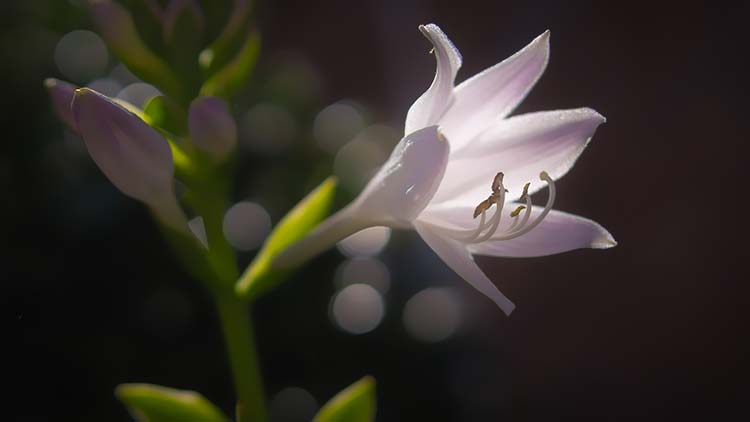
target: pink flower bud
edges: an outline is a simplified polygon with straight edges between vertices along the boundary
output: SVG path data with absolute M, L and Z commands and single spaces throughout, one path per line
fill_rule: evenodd
M 227 104 L 221 99 L 217 97 L 199 97 L 190 104 L 188 124 L 191 138 L 195 146 L 207 152 L 215 158 L 219 160 L 225 159 L 235 147 L 237 140 L 237 129 L 236 124 L 229 111 Z
M 179 230 L 187 231 L 187 221 L 177 202 L 173 187 L 173 160 L 169 144 L 164 137 L 138 117 L 107 97 L 87 88 L 76 89 L 72 104 L 72 111 L 76 125 L 86 145 L 88 152 L 101 170 L 114 185 L 125 194 L 148 205 L 163 223 Z
M 77 131 L 76 125 L 73 116 L 71 105 L 76 87 L 69 83 L 52 78 L 49 78 L 44 80 L 44 85 L 47 89 L 52 101 L 53 110 L 60 120 L 68 126 L 72 131 Z

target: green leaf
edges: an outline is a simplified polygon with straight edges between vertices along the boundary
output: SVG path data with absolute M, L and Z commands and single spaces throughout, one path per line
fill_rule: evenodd
M 252 2 L 243 0 L 241 1 L 234 1 L 234 5 L 232 10 L 229 15 L 228 19 L 223 26 L 222 32 L 214 42 L 199 55 L 199 64 L 208 77 L 212 75 L 231 60 L 236 51 L 240 49 L 242 45 L 246 26 L 251 16 Z
M 251 300 L 282 282 L 289 274 L 290 270 L 280 270 L 272 268 L 272 262 L 274 258 L 288 247 L 303 237 L 314 228 L 328 215 L 332 204 L 337 184 L 336 178 L 332 176 L 327 179 L 299 203 L 279 222 L 271 233 L 254 259 L 237 282 L 236 291 L 239 296 Z
M 184 422 L 188 421 L 215 422 L 226 422 L 230 420 L 218 408 L 197 392 L 192 391 L 180 390 L 149 384 L 122 384 L 115 389 L 115 394 L 129 409 L 138 422 Z
M 375 418 L 376 408 L 375 379 L 369 376 L 366 376 L 354 384 L 339 393 L 323 406 L 313 420 L 313 422 L 373 422 Z
M 253 69 L 258 57 L 260 50 L 260 34 L 256 31 L 251 31 L 247 37 L 242 47 L 235 57 L 227 64 L 208 79 L 201 88 L 200 95 L 205 96 L 216 96 L 228 99 L 239 91 L 244 85 Z
M 110 48 L 127 67 L 130 71 L 143 80 L 154 84 L 163 92 L 185 101 L 185 94 L 179 80 L 179 75 L 173 71 L 167 63 L 145 44 L 140 35 L 130 12 L 118 2 L 110 0 L 97 0 L 90 3 L 89 7 L 93 20 L 97 27 L 99 35 L 105 40 Z

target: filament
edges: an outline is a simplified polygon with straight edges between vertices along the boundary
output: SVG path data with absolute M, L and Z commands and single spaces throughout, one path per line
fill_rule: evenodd
M 499 235 L 495 235 L 500 224 L 506 191 L 502 184 L 502 173 L 498 173 L 493 183 L 493 194 L 479 205 L 475 211 L 475 218 L 481 210 L 481 218 L 478 227 L 472 231 L 470 236 L 465 236 L 466 231 L 455 231 L 464 236 L 458 236 L 468 243 L 481 243 L 489 240 L 498 241 L 510 240 L 528 233 L 541 223 L 551 210 L 556 196 L 556 189 L 553 181 L 547 172 L 543 171 L 539 176 L 541 180 L 547 183 L 549 191 L 547 202 L 543 210 L 533 221 L 529 223 L 532 211 L 532 202 L 528 190 L 530 182 L 524 186 L 521 199 L 525 201 L 525 205 L 520 205 L 509 214 L 512 219 L 510 226 Z M 496 209 L 491 219 L 486 222 L 485 215 L 487 210 L 494 202 Z M 519 216 L 523 211 L 523 217 Z

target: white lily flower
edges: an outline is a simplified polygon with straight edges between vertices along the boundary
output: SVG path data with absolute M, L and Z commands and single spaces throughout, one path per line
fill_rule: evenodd
M 325 221 L 305 238 L 280 256 L 277 265 L 289 266 L 298 264 L 358 230 L 377 225 L 415 229 L 429 246 L 460 276 L 491 299 L 508 315 L 514 308 L 513 303 L 500 292 L 473 260 L 473 255 L 532 257 L 554 254 L 580 248 L 607 248 L 617 245 L 612 236 L 596 222 L 552 209 L 556 194 L 553 180 L 561 177 L 571 168 L 604 118 L 592 109 L 556 110 L 507 117 L 527 94 L 545 69 L 549 54 L 549 32 L 544 33 L 511 57 L 454 87 L 454 80 L 462 60 L 458 51 L 438 26 L 431 24 L 418 28 L 434 45 L 437 69 L 432 85 L 411 107 L 406 118 L 405 135 L 387 161 L 355 201 Z M 533 206 L 529 195 L 547 184 L 550 189 L 545 207 Z

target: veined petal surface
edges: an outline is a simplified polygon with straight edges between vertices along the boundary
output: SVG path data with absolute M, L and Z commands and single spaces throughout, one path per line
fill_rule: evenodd
M 546 31 L 521 50 L 505 60 L 483 71 L 458 85 L 454 91 L 455 99 L 440 121 L 440 126 L 451 141 L 453 150 L 457 151 L 472 140 L 494 122 L 509 115 L 525 97 L 535 84 L 545 70 L 549 57 L 549 31 Z
M 544 187 L 545 183 L 539 179 L 540 171 L 547 171 L 554 180 L 559 179 L 572 167 L 600 124 L 606 119 L 594 110 L 586 108 L 539 112 L 525 114 L 498 121 L 461 150 L 452 153 L 443 181 L 430 206 L 444 202 L 474 206 L 487 196 L 490 182 L 497 172 L 504 172 L 504 185 L 509 191 L 505 199 L 510 201 L 520 198 L 524 183 L 531 182 L 529 192 L 533 193 Z

